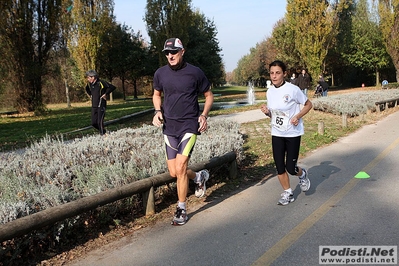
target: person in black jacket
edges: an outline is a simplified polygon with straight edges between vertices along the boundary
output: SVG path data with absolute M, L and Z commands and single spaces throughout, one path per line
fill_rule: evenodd
M 327 94 L 329 89 L 329 85 L 324 79 L 322 75 L 321 76 L 320 74 L 318 83 L 322 88 L 322 95 L 323 97 L 327 97 Z
M 107 97 L 111 92 L 115 90 L 115 86 L 105 81 L 100 80 L 96 71 L 94 70 L 90 70 L 86 72 L 86 76 L 88 83 L 86 86 L 86 91 L 88 95 L 90 95 L 92 103 L 92 113 L 91 111 L 92 126 L 98 130 L 101 135 L 106 133 L 104 126 L 104 120 L 106 107 L 106 103 Z
M 297 78 L 297 84 L 296 84 L 302 91 L 306 96 L 307 94 L 307 92 L 311 85 L 311 81 L 312 81 L 310 76 L 307 72 L 306 69 L 302 69 L 301 73 Z

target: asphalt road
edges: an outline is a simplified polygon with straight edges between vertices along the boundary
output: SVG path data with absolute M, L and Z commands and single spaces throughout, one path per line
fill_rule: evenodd
M 188 209 L 190 219 L 186 225 L 175 227 L 166 222 L 159 222 L 153 227 L 140 230 L 133 235 L 89 253 L 84 259 L 68 264 L 76 266 L 81 265 L 210 265 L 224 266 L 237 265 L 319 265 L 319 246 L 397 246 L 399 242 L 399 180 L 399 112 L 395 112 L 377 123 L 367 126 L 327 147 L 319 149 L 299 161 L 300 165 L 308 169 L 311 187 L 307 193 L 300 192 L 296 177 L 290 177 L 296 200 L 287 206 L 276 205 L 282 191 L 277 177 L 272 177 L 245 190 L 217 202 L 210 202 L 198 209 Z M 255 110 L 236 116 L 263 119 L 264 115 Z M 353 178 L 360 172 L 368 174 L 369 178 Z

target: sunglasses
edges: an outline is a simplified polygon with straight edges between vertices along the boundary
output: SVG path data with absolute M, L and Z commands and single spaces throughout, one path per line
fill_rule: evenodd
M 164 53 L 166 57 L 167 55 L 168 57 L 169 53 L 173 55 L 177 54 L 179 51 L 180 50 L 165 50 Z

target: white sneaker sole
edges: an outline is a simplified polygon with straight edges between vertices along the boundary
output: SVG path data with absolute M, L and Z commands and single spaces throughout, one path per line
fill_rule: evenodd
M 294 202 L 296 200 L 294 198 L 289 201 L 284 203 L 282 203 L 278 202 L 277 205 L 280 205 L 285 206 L 289 204 L 290 203 Z

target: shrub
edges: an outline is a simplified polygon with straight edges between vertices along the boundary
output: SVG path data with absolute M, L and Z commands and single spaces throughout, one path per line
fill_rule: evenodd
M 367 113 L 367 110 L 375 111 L 376 107 L 375 102 L 387 100 L 399 97 L 399 89 L 392 89 L 388 90 L 366 91 L 355 93 L 334 95 L 332 96 L 318 98 L 312 100 L 314 110 L 317 110 L 334 114 L 338 115 L 345 114 L 352 116 L 356 116 Z
M 123 129 L 110 133 L 106 136 L 95 135 L 64 142 L 62 136 L 53 139 L 47 136 L 22 152 L 10 152 L 1 154 L 0 172 L 0 189 L 1 193 L 0 206 L 0 223 L 6 223 L 19 217 L 28 215 L 50 207 L 55 206 L 116 187 L 120 186 L 167 171 L 164 152 L 164 144 L 162 130 L 153 126 L 145 125 L 140 128 L 132 129 Z M 226 120 L 224 121 L 209 121 L 209 129 L 198 138 L 190 163 L 197 163 L 208 160 L 213 157 L 223 155 L 231 151 L 236 151 L 238 160 L 243 160 L 243 139 L 237 123 Z

